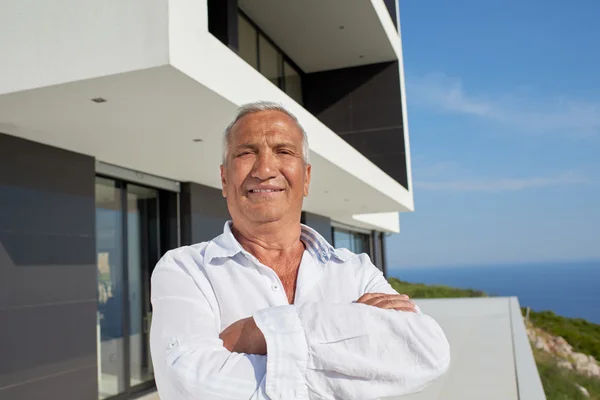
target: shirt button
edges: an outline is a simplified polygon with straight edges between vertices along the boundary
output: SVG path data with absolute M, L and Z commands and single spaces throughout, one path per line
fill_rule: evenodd
M 271 287 L 273 291 L 275 291 L 279 290 L 279 285 L 277 284 L 273 284 Z

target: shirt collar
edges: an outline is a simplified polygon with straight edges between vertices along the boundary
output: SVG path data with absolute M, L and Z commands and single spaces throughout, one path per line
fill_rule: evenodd
M 313 258 L 323 264 L 334 258 L 344 262 L 350 259 L 345 253 L 336 251 L 317 231 L 305 225 L 301 224 L 301 241 L 305 244 L 306 249 Z M 231 230 L 232 220 L 225 223 L 223 233 L 208 243 L 205 253 L 205 261 L 209 263 L 216 258 L 231 258 L 240 253 L 247 253 L 235 238 Z

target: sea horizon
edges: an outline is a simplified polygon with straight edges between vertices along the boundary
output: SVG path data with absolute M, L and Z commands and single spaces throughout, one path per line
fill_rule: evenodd
M 388 276 L 413 283 L 436 284 L 465 289 L 481 290 L 491 296 L 515 296 L 519 298 L 519 302 L 522 307 L 530 307 L 536 311 L 550 310 L 561 316 L 572 318 L 582 318 L 600 325 L 600 260 L 564 261 L 501 264 L 499 263 L 480 265 L 410 266 L 388 268 Z

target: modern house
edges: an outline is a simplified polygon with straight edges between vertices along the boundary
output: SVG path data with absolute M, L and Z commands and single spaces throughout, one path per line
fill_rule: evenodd
M 399 213 L 414 210 L 397 0 L 102 0 L 65 0 L 43 1 L 3 0 L 0 4 L 0 393 L 2 400 L 29 399 L 130 399 L 154 388 L 148 337 L 152 313 L 149 301 L 149 277 L 157 260 L 168 249 L 213 238 L 221 233 L 228 214 L 220 189 L 221 134 L 240 104 L 258 100 L 283 102 L 298 117 L 309 135 L 313 181 L 302 219 L 338 247 L 369 253 L 376 266 L 385 271 L 384 234 L 399 231 Z

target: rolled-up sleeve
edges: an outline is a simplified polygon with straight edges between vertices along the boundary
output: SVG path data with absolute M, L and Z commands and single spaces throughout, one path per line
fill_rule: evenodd
M 159 262 L 152 276 L 152 295 L 153 317 L 151 329 L 150 342 L 156 382 L 161 400 L 240 399 L 267 399 L 264 389 L 267 356 L 234 353 L 228 351 L 219 337 L 219 330 L 214 313 L 198 285 L 183 268 L 167 255 Z

